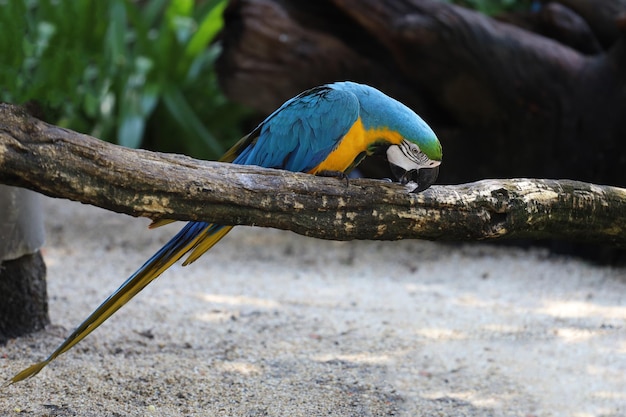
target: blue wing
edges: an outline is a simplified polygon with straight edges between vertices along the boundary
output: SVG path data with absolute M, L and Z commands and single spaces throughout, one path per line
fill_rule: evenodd
M 323 86 L 306 91 L 288 101 L 273 113 L 252 132 L 232 148 L 222 160 L 230 159 L 233 163 L 283 169 L 298 172 L 308 172 L 318 165 L 328 156 L 350 129 L 359 116 L 359 103 L 355 95 L 349 92 L 337 90 L 329 86 Z

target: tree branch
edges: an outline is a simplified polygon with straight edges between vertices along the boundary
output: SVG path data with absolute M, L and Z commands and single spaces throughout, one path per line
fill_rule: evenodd
M 136 216 L 182 220 L 203 220 L 231 225 L 255 225 L 290 230 L 303 235 L 334 240 L 368 239 L 387 240 L 410 238 L 456 241 L 505 238 L 548 238 L 609 243 L 622 248 L 626 247 L 626 189 L 565 180 L 486 180 L 462 185 L 434 186 L 420 194 L 409 193 L 407 187 L 378 180 L 358 179 L 349 182 L 285 171 L 196 160 L 183 156 L 128 149 L 36 120 L 17 106 L 0 105 L 0 183 L 28 188 L 53 197 L 66 198 Z

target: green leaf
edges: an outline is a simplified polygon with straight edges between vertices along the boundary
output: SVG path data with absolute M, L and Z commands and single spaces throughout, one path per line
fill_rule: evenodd
M 144 142 L 205 157 L 219 155 L 224 148 L 217 138 L 231 140 L 240 136 L 239 123 L 247 114 L 241 108 L 227 101 L 217 87 L 214 64 L 220 46 L 211 43 L 222 24 L 222 14 L 227 0 L 152 0 L 148 1 L 126 0 L 95 1 L 91 0 L 0 0 L 0 57 L 0 100 L 15 103 L 37 100 L 41 104 L 47 120 L 65 127 L 134 147 Z
M 141 10 L 135 9 L 141 13 L 142 20 L 148 27 L 157 25 L 163 11 L 168 4 L 170 0 L 152 0 L 145 3 Z
M 222 0 L 217 3 L 206 15 L 202 20 L 196 32 L 190 40 L 185 51 L 186 55 L 190 57 L 194 57 L 200 54 L 203 50 L 207 48 L 209 44 L 223 27 L 223 12 L 227 4 L 227 0 Z
M 194 2 L 193 0 L 171 0 L 167 9 L 165 13 L 167 18 L 170 19 L 175 16 L 191 16 L 192 12 L 193 12 Z
M 173 16 L 170 20 L 170 25 L 176 37 L 177 42 L 181 45 L 185 44 L 190 39 L 195 28 L 195 22 L 192 17 L 184 16 Z
M 206 129 L 178 88 L 171 85 L 164 93 L 163 98 L 165 105 L 172 116 L 191 137 L 188 140 L 200 139 L 214 154 L 222 154 L 224 149 L 214 136 Z
M 127 18 L 125 5 L 123 0 L 113 0 L 110 2 L 109 15 L 109 23 L 106 36 L 106 52 L 108 52 L 108 57 L 111 61 L 110 64 L 114 66 L 125 62 L 125 54 L 126 50 L 125 45 L 125 38 Z
M 147 57 L 140 56 L 135 59 L 133 72 L 128 77 L 124 89 L 122 102 L 120 104 L 119 126 L 117 134 L 118 143 L 124 146 L 136 148 L 140 145 L 143 138 L 146 122 L 157 104 L 159 96 L 159 87 L 154 84 L 146 84 L 147 76 L 153 67 L 153 62 Z
M 195 22 L 192 17 L 193 8 L 194 4 L 193 0 L 172 0 L 166 10 L 165 15 L 169 29 L 173 32 L 179 44 L 183 44 L 187 42 L 193 32 L 195 26 Z
M 138 148 L 141 144 L 144 134 L 146 124 L 155 107 L 158 102 L 159 96 L 159 91 L 157 86 L 146 86 L 143 91 L 133 94 L 133 97 L 128 96 L 129 103 L 123 107 L 122 114 L 120 118 L 120 123 L 117 134 L 118 136 L 118 143 L 123 146 Z

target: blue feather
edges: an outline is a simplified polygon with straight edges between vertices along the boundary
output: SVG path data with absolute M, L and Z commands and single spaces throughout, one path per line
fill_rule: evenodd
M 284 169 L 297 172 L 308 172 L 320 163 L 338 144 L 359 117 L 359 101 L 353 93 L 325 86 L 310 90 L 288 101 L 264 121 L 258 128 L 258 138 L 243 150 L 233 163 Z

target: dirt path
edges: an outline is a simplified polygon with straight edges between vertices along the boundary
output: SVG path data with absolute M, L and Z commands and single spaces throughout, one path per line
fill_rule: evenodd
M 546 252 L 476 245 L 454 246 L 415 241 L 387 242 L 331 242 L 309 239 L 287 232 L 239 227 L 212 251 L 190 267 L 175 266 L 82 343 L 63 356 L 34 379 L 0 390 L 0 415 L 89 416 L 171 416 L 175 415 L 264 416 L 626 416 L 626 269 L 599 267 L 574 259 L 547 256 Z M 67 201 L 45 200 L 49 241 L 44 251 L 48 272 L 51 317 L 54 324 L 44 332 L 15 340 L 0 349 L 0 377 L 5 380 L 22 368 L 46 356 L 62 338 L 180 227 L 175 225 L 151 232 L 146 229 L 147 222 Z

